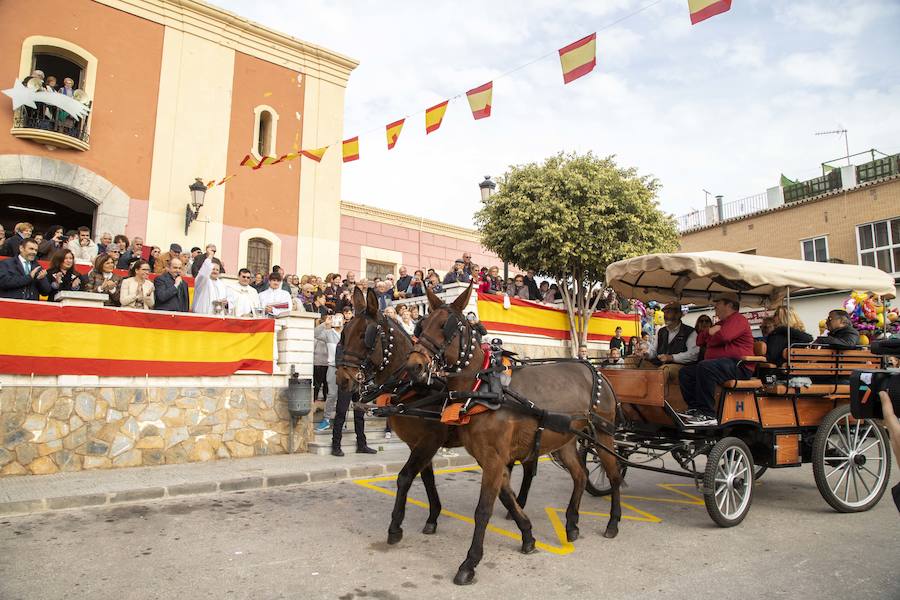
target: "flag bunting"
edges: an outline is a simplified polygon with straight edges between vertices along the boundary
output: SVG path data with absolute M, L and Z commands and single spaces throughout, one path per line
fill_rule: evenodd
M 476 120 L 489 117 L 491 113 L 491 108 L 493 83 L 492 81 L 470 90 L 466 94 L 473 116 Z
M 342 154 L 344 163 L 351 162 L 359 159 L 360 155 L 359 148 L 359 137 L 358 136 L 342 141 Z
M 449 103 L 449 99 L 430 108 L 426 109 L 425 116 L 426 135 L 436 131 L 441 125 Z
M 320 162 L 328 148 L 327 146 L 313 150 L 302 150 L 301 153 L 302 155 L 315 161 L 316 162 Z
M 717 15 L 721 14 L 730 10 L 732 4 L 732 0 L 688 0 L 691 22 L 693 25 Z
M 396 144 L 404 123 L 405 122 L 405 118 L 389 124 L 386 127 L 387 149 L 393 149 Z
M 591 72 L 596 67 L 596 32 L 568 45 L 558 50 L 563 74 L 564 83 L 567 84 Z

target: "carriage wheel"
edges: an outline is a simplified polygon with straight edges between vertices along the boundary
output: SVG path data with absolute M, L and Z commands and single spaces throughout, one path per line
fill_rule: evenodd
M 747 445 L 740 438 L 728 437 L 717 442 L 708 455 L 703 483 L 705 505 L 710 516 L 720 527 L 731 527 L 737 525 L 744 519 L 750 508 L 754 482 L 754 465 L 752 455 Z
M 813 471 L 817 487 L 825 500 L 838 512 L 860 512 L 868 510 L 879 502 L 887 487 L 890 475 L 891 459 L 887 437 L 881 426 L 871 420 L 856 420 L 851 417 L 849 404 L 831 410 L 820 424 L 815 437 L 813 451 Z
M 605 470 L 599 456 L 596 451 L 589 447 L 586 442 L 579 441 L 579 459 L 587 474 L 586 486 L 586 490 L 590 495 L 599 497 L 608 495 L 612 492 L 612 488 Z M 627 469 L 627 466 L 620 466 L 620 472 L 624 480 Z

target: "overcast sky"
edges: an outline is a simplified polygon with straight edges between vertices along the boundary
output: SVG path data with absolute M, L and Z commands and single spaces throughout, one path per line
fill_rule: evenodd
M 837 136 L 814 136 L 817 131 L 848 128 L 851 153 L 874 148 L 890 154 L 900 152 L 900 1 L 888 0 L 735 0 L 732 11 L 691 27 L 685 0 L 483 1 L 423 2 L 378 1 L 212 0 L 219 5 L 267 26 L 360 60 L 346 91 L 345 137 L 361 134 L 361 160 L 344 166 L 342 197 L 347 200 L 468 226 L 479 205 L 478 182 L 486 175 L 500 176 L 509 165 L 538 161 L 561 150 L 618 155 L 618 161 L 661 180 L 660 205 L 677 216 L 704 205 L 704 189 L 732 200 L 763 192 L 778 182 L 780 174 L 807 179 L 821 174 L 820 162 L 844 155 L 844 141 Z M 493 116 L 474 122 L 464 96 L 451 102 L 441 129 L 425 137 L 422 110 L 494 79 Z M 556 49 L 598 30 L 598 66 L 590 75 L 564 86 Z M 387 151 L 383 125 L 409 115 L 395 149 Z M 505 76 L 499 76 L 549 53 L 554 54 Z M 652 3 L 645 11 L 615 24 L 620 19 Z

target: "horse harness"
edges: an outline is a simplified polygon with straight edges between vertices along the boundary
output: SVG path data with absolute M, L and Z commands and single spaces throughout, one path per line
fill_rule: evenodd
M 431 356 L 413 347 L 412 353 L 419 353 L 429 359 L 430 368 L 437 367 L 441 370 L 450 373 L 456 373 L 469 365 L 478 342 L 476 333 L 466 320 L 458 315 L 445 304 L 441 308 L 448 308 L 448 319 L 444 325 L 442 331 L 444 342 L 440 343 L 432 337 L 423 331 L 417 333 L 418 344 L 425 348 Z M 453 364 L 446 363 L 445 352 L 457 338 L 459 349 L 457 359 Z
M 337 366 L 353 368 L 357 370 L 357 380 L 363 389 L 373 382 L 376 376 L 387 368 L 393 353 L 395 334 L 395 325 L 391 324 L 389 319 L 374 319 L 366 315 L 367 320 L 371 319 L 375 322 L 369 322 L 365 330 L 363 342 L 367 351 L 363 353 L 347 350 L 345 346 L 341 357 L 337 362 Z M 380 340 L 381 346 L 381 361 L 376 364 L 373 359 L 375 347 Z M 345 357 L 351 357 L 355 362 L 348 361 Z

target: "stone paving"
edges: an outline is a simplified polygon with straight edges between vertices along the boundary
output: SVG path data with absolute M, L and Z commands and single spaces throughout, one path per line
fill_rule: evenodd
M 7 515 L 158 499 L 188 495 L 277 487 L 312 482 L 325 482 L 353 478 L 395 474 L 402 468 L 410 452 L 404 445 L 371 455 L 348 453 L 345 457 L 319 456 L 305 453 L 284 455 L 261 456 L 242 459 L 228 459 L 206 462 L 28 476 L 0 479 L 0 515 Z M 435 456 L 434 468 L 473 464 L 474 460 L 463 451 L 457 450 L 454 456 Z

